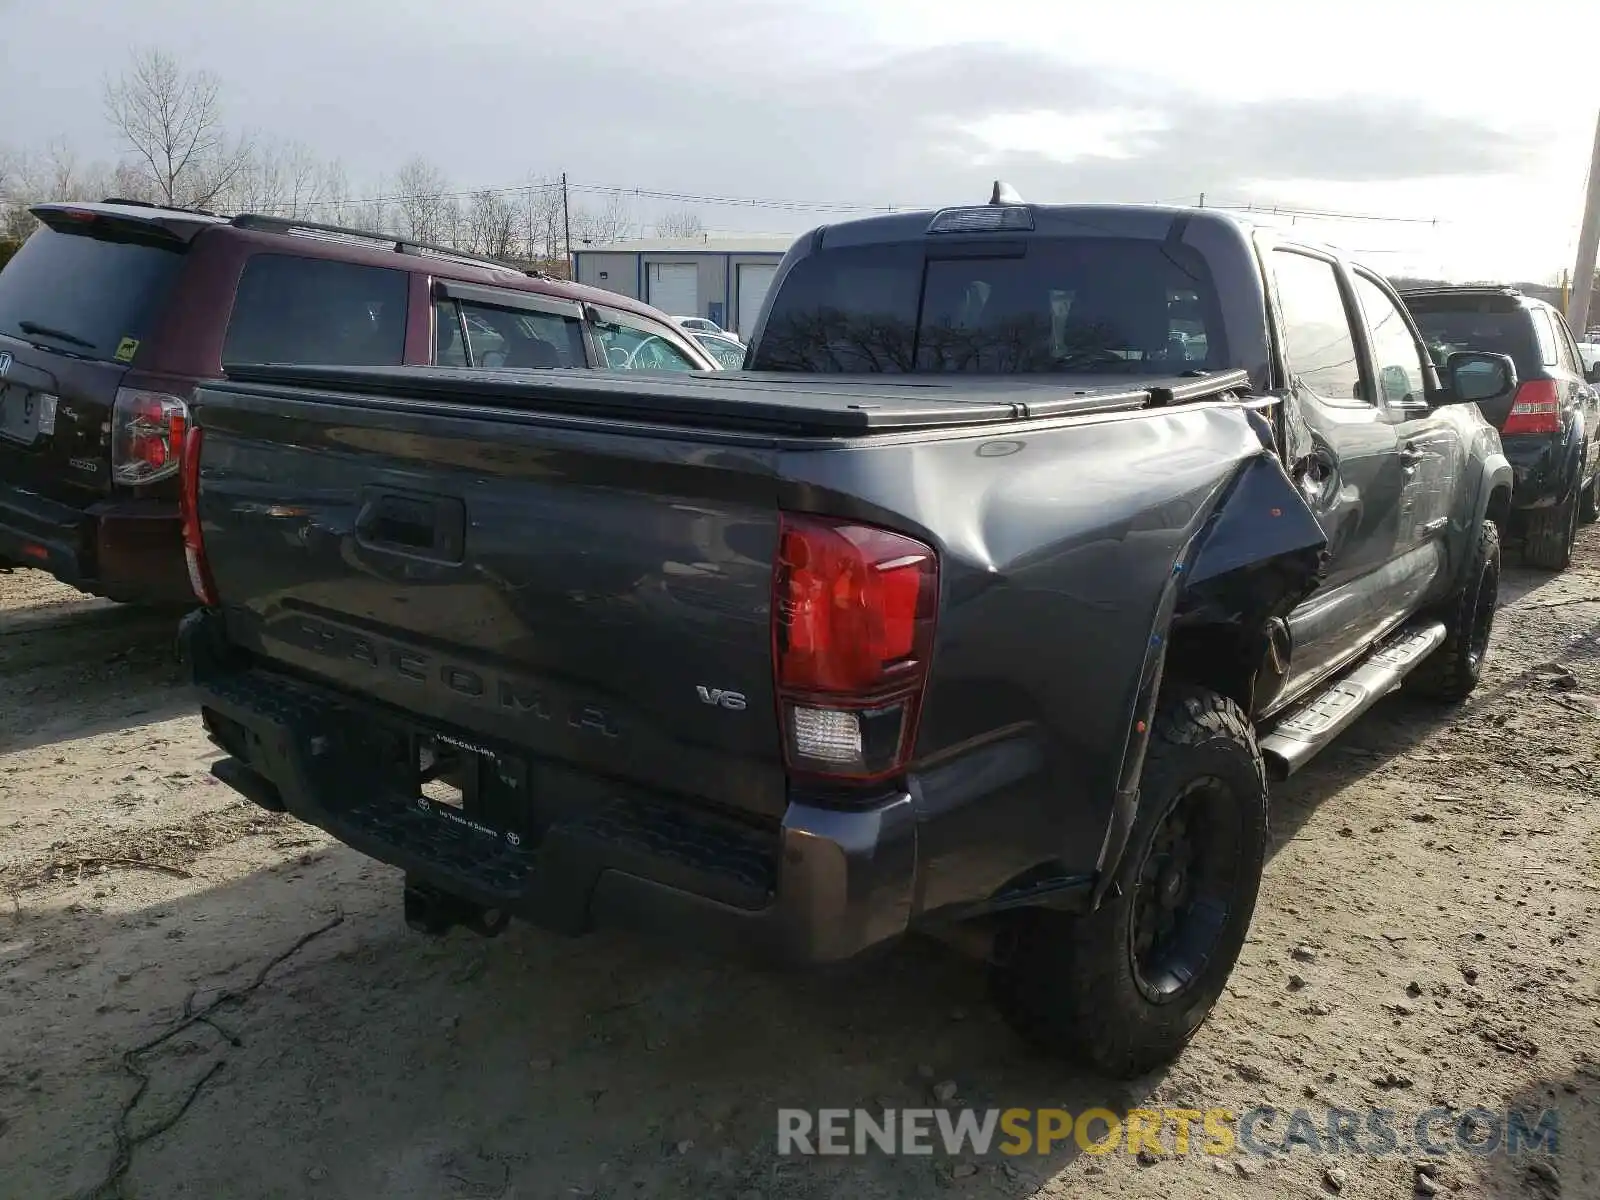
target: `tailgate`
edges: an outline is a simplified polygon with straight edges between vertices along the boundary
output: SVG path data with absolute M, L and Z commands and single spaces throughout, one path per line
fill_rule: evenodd
M 778 523 L 771 452 L 675 440 L 675 431 L 606 432 L 478 407 L 469 416 L 357 398 L 309 395 L 292 400 L 213 388 L 201 391 L 195 415 L 203 433 L 199 508 L 207 556 L 233 641 L 268 660 L 400 709 L 447 734 L 500 738 L 540 756 L 767 818 L 782 814 L 785 784 L 773 696 L 769 610 Z
M 70 503 L 86 504 L 110 490 L 108 445 L 102 427 L 108 424 L 116 394 L 128 370 L 120 364 L 83 360 L 52 353 L 19 340 L 0 336 L 0 443 L 0 480 Z

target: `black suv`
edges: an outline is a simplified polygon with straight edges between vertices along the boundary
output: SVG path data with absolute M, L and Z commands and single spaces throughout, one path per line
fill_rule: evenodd
M 123 201 L 43 204 L 30 210 L 41 224 L 0 273 L 0 560 L 44 569 L 69 584 L 116 600 L 184 604 L 193 599 L 181 541 L 177 508 L 181 446 L 196 385 L 225 374 L 229 365 L 265 363 L 708 371 L 719 365 L 665 314 L 629 298 L 491 260 L 377 233 L 249 214 L 232 218 Z
M 1574 340 L 1558 309 L 1509 287 L 1463 286 L 1419 289 L 1402 293 L 1437 363 L 1443 363 L 1452 351 L 1472 350 L 1505 354 L 1514 359 L 1520 384 L 1514 396 L 1480 405 L 1485 417 L 1499 430 L 1504 450 L 1514 469 L 1512 536 L 1521 536 L 1523 560 L 1532 566 L 1561 571 L 1569 564 L 1578 522 L 1600 519 L 1600 402 L 1593 384 L 1600 380 L 1600 366 L 1586 371 Z

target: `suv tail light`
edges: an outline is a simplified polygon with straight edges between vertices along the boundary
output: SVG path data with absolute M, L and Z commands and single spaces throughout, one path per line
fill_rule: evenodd
M 190 427 L 185 434 L 181 452 L 180 507 L 182 537 L 191 585 L 196 597 L 206 606 L 215 606 L 217 602 L 215 586 L 206 556 L 198 509 L 201 455 L 203 431 L 200 427 Z
M 772 630 L 775 683 L 788 767 L 797 773 L 861 781 L 881 779 L 903 770 L 913 749 L 932 648 L 938 597 L 938 560 L 934 549 L 904 535 L 857 523 L 785 513 L 782 518 L 773 587 Z
M 1511 410 L 1501 430 L 1502 434 L 1558 433 L 1561 428 L 1559 389 L 1553 380 L 1533 380 L 1522 383 L 1516 392 Z
M 112 434 L 111 471 L 114 482 L 133 485 L 150 483 L 177 474 L 188 418 L 188 405 L 182 398 L 168 394 L 131 388 L 118 388 L 112 412 Z

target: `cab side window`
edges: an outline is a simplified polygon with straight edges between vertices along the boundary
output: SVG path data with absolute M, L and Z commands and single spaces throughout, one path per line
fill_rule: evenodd
M 1355 288 L 1365 320 L 1381 393 L 1386 404 L 1425 403 L 1427 399 L 1422 353 L 1403 314 L 1385 291 L 1371 280 L 1355 273 Z
M 1311 392 L 1330 402 L 1347 405 L 1364 403 L 1356 344 L 1334 266 L 1328 261 L 1291 251 L 1277 250 L 1271 255 L 1285 337 L 1284 350 L 1291 376 Z
M 606 309 L 599 312 L 600 319 L 592 325 L 596 339 L 605 358 L 605 366 L 613 370 L 670 371 L 696 371 L 704 368 L 670 339 L 666 332 L 620 311 Z

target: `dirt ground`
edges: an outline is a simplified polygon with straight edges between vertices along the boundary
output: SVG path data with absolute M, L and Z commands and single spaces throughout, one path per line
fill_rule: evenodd
M 880 959 L 818 974 L 784 975 L 738 968 L 618 933 L 570 941 L 519 925 L 492 942 L 461 932 L 433 941 L 404 929 L 397 876 L 298 823 L 250 808 L 207 775 L 213 757 L 171 654 L 171 620 L 88 602 L 32 571 L 0 575 L 0 1197 L 562 1198 L 1057 1197 L 1411 1197 L 1417 1182 L 1407 1123 L 1426 1108 L 1556 1110 L 1560 1140 L 1554 1156 L 1446 1154 L 1420 1188 L 1449 1196 L 1600 1197 L 1600 758 L 1600 528 L 1586 529 L 1577 566 L 1560 578 L 1509 570 L 1487 679 L 1469 704 L 1445 712 L 1393 697 L 1276 794 L 1274 850 L 1249 944 L 1221 1007 L 1177 1065 L 1134 1086 L 1112 1087 L 1037 1058 L 986 1007 L 981 971 L 943 947 L 911 943 Z M 800 1158 L 777 1155 L 776 1108 L 923 1106 L 954 1091 L 954 1105 L 1277 1108 L 1280 1140 L 1291 1110 L 1394 1108 L 1403 1143 L 1391 1154 L 1241 1156 L 1084 1154 L 1070 1145 L 1048 1156 Z

